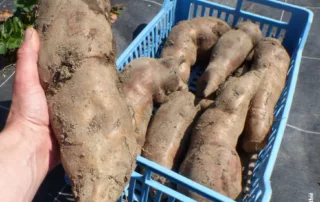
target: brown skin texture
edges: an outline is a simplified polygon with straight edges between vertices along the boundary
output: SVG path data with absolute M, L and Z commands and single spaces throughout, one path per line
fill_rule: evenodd
M 168 101 L 162 104 L 153 117 L 151 122 L 148 127 L 146 139 L 143 150 L 142 155 L 143 156 L 171 170 L 177 171 L 187 151 L 189 141 L 190 131 L 194 121 L 199 115 L 202 112 L 214 104 L 214 100 L 198 99 L 191 92 L 185 91 L 177 91 L 168 96 Z M 153 178 L 159 180 L 162 184 L 166 183 L 166 179 L 158 176 L 154 174 Z M 168 185 L 171 186 L 170 182 Z
M 135 128 L 135 136 L 140 147 L 144 145 L 147 128 L 150 120 L 154 103 L 163 103 L 168 99 L 167 96 L 173 92 L 188 88 L 179 77 L 178 70 L 179 65 L 183 62 L 183 60 L 169 57 L 165 59 L 141 58 L 135 60 L 129 64 L 127 66 L 124 71 L 119 74 L 120 80 L 123 86 L 124 95 L 132 118 L 132 122 Z
M 191 137 L 191 141 L 188 153 L 181 166 L 179 172 L 183 175 L 193 180 L 225 195 L 233 199 L 237 198 L 241 191 L 242 169 L 240 159 L 236 151 L 237 141 L 243 130 L 247 113 L 251 99 L 259 88 L 259 84 L 264 74 L 264 69 L 260 69 L 249 72 L 240 78 L 230 78 L 223 87 L 222 92 L 218 97 L 216 101 L 215 106 L 208 109 L 203 113 L 197 122 Z M 189 191 L 179 187 L 180 190 L 198 201 L 210 201 L 198 195 Z
M 254 48 L 249 54 L 243 63 L 237 70 L 233 72 L 232 76 L 237 77 L 243 76 L 245 74 L 250 71 L 253 58 L 254 54 Z
M 196 60 L 208 60 L 213 46 L 218 40 L 222 35 L 231 29 L 229 25 L 225 22 L 217 18 L 211 17 L 202 17 L 200 18 L 196 18 L 186 21 L 182 21 L 171 30 L 169 36 L 167 40 L 161 56 L 162 58 L 171 57 L 181 57 L 185 58 L 185 62 L 180 65 L 179 73 L 183 81 L 186 83 L 188 82 L 190 75 L 191 67 L 195 64 Z
M 178 91 L 169 95 L 169 100 L 160 107 L 155 114 L 148 128 L 147 136 L 142 155 L 143 156 L 171 170 L 177 170 L 183 154 L 187 147 L 187 141 L 190 134 L 190 126 L 201 108 L 194 105 L 195 97 L 191 92 L 185 91 Z
M 215 101 L 213 100 L 198 98 L 197 97 L 195 102 L 197 106 L 198 105 L 200 108 L 202 112 L 206 111 L 207 109 L 214 105 Z
M 254 61 L 251 68 L 256 69 L 266 66 L 268 67 L 267 75 L 263 81 L 257 93 L 253 99 L 248 113 L 242 145 L 244 150 L 249 153 L 253 153 L 258 152 L 264 148 L 267 142 L 267 137 L 273 123 L 274 113 L 274 109 L 281 95 L 281 93 L 285 85 L 287 73 L 290 63 L 290 58 L 284 47 L 282 46 L 280 41 L 271 38 L 267 38 L 264 40 L 260 41 L 255 50 L 256 53 L 254 57 Z
M 41 41 L 41 46 L 39 56 L 39 67 L 42 84 L 46 92 L 52 129 L 60 145 L 61 161 L 66 172 L 72 183 L 73 193 L 77 202 L 87 202 L 116 201 L 128 182 L 136 159 L 136 141 L 134 137 L 134 130 L 126 103 L 122 94 L 115 66 L 115 57 L 112 45 L 112 32 L 107 16 L 110 9 L 110 1 L 88 0 L 56 0 L 52 1 L 40 0 L 39 5 L 40 12 L 37 25 Z
M 245 58 L 250 58 L 250 53 L 253 48 L 258 42 L 262 38 L 262 34 L 258 26 L 249 21 L 247 21 L 237 25 L 236 29 L 232 30 L 226 33 L 220 38 L 215 46 L 214 46 L 211 57 L 211 60 L 207 68 L 203 74 L 198 81 L 197 86 L 197 96 L 207 98 L 213 94 L 232 72 L 233 72 L 247 59 Z
M 250 71 L 250 62 L 244 62 L 233 74 L 234 77 L 240 77 L 244 75 L 245 74 Z

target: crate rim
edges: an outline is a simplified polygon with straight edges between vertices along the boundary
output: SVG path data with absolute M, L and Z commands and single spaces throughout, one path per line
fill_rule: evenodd
M 154 17 L 142 31 L 130 44 L 118 58 L 116 61 L 117 68 L 118 67 L 125 61 L 126 55 L 132 51 L 138 44 L 139 40 L 148 34 L 148 31 L 153 25 L 163 14 L 169 5 L 178 1 L 180 0 L 164 0 L 162 7 L 155 17 Z M 313 12 L 309 9 L 299 6 L 275 0 L 246 0 L 252 2 L 269 6 L 271 5 L 279 9 L 285 10 L 289 12 L 293 10 L 298 10 L 306 12 L 308 15 L 308 21 L 307 26 L 304 30 L 310 30 L 311 25 L 313 21 L 314 16 Z M 244 0 L 236 0 L 239 2 L 237 6 L 239 8 L 233 8 L 220 4 L 214 2 L 210 2 L 210 4 L 216 5 L 228 9 L 238 9 L 241 14 L 248 13 L 261 17 L 264 17 L 272 21 L 276 21 L 275 19 L 255 14 L 250 12 L 244 11 L 241 9 L 242 3 Z M 309 32 L 304 32 L 304 37 L 303 35 L 302 40 L 298 51 L 301 50 L 301 52 L 304 48 L 306 41 Z M 189 0 L 190 3 L 195 2 L 193 1 L 208 3 L 208 1 L 206 0 Z
M 313 21 L 314 15 L 312 11 L 306 8 L 301 7 L 287 3 L 281 2 L 274 0 L 263 0 L 290 7 L 296 9 L 298 9 L 302 11 L 307 12 L 308 16 L 308 21 L 304 29 L 303 35 L 300 42 L 295 59 L 295 64 L 293 70 L 293 75 L 285 104 L 284 110 L 282 116 L 282 121 L 286 124 L 280 124 L 274 142 L 270 156 L 267 163 L 266 169 L 263 176 L 263 180 L 265 188 L 265 193 L 262 197 L 262 201 L 270 201 L 272 196 L 271 177 L 273 171 L 283 138 L 285 132 L 287 121 L 289 117 L 290 112 L 297 83 L 299 71 L 301 63 L 302 55 L 311 27 Z M 250 0 L 249 1 L 257 2 L 260 0 Z

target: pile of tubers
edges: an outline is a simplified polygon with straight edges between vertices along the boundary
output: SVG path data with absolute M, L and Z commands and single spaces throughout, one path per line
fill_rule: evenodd
M 41 40 L 41 47 L 39 55 L 39 72 L 42 86 L 46 92 L 49 108 L 52 128 L 60 147 L 62 165 L 72 183 L 72 188 L 75 199 L 79 202 L 117 201 L 124 188 L 129 182 L 131 173 L 136 167 L 135 161 L 138 154 L 233 199 L 238 197 L 242 189 L 242 167 L 236 148 L 238 144 L 249 154 L 253 154 L 263 149 L 266 144 L 273 121 L 274 108 L 284 87 L 290 61 L 290 57 L 279 40 L 271 38 L 263 38 L 259 27 L 250 21 L 239 23 L 233 30 L 225 21 L 212 17 L 197 18 L 181 22 L 172 29 L 159 59 L 149 58 L 139 58 L 129 63 L 123 72 L 117 73 L 115 66 L 115 50 L 110 23 L 110 2 L 106 0 L 40 0 L 37 25 Z M 208 64 L 203 74 L 198 80 L 196 93 L 189 92 L 187 85 L 192 67 L 199 61 Z M 177 186 L 176 189 L 199 201 L 209 201 L 202 197 Z M 152 176 L 165 185 L 166 180 L 158 176 Z M 160 106 L 152 117 L 152 112 L 155 105 Z M 242 142 L 237 142 L 242 133 Z

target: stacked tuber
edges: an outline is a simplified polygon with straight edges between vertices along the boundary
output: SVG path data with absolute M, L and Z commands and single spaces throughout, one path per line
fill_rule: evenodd
M 210 53 L 213 46 L 217 41 L 221 35 L 230 30 L 230 26 L 220 19 L 208 17 L 198 18 L 188 21 L 181 22 L 173 28 L 171 32 L 164 48 L 160 59 L 146 58 L 140 58 L 133 61 L 125 67 L 125 70 L 119 74 L 123 88 L 123 92 L 131 114 L 133 124 L 135 128 L 135 135 L 139 146 L 143 146 L 145 140 L 147 128 L 151 117 L 151 114 L 154 104 L 161 104 L 166 101 L 168 95 L 176 91 L 183 90 L 187 88 L 186 84 L 189 78 L 191 67 L 195 62 L 198 57 L 203 58 Z M 183 32 L 189 33 L 183 36 L 177 35 Z
M 262 37 L 262 34 L 259 28 L 259 26 L 249 21 L 237 24 L 236 29 L 231 30 L 223 35 L 218 41 L 214 47 L 211 56 L 211 60 L 203 75 L 200 78 L 197 84 L 197 96 L 204 97 L 206 98 L 212 95 L 226 79 L 229 75 L 235 71 L 245 60 L 250 54 L 253 48 L 259 41 Z
M 122 84 L 124 96 L 129 109 L 133 125 L 135 128 L 135 135 L 137 142 L 140 147 L 139 150 L 144 145 L 147 128 L 152 114 L 152 110 L 155 102 L 159 104 L 164 102 L 168 99 L 167 97 L 170 93 L 187 88 L 183 81 L 179 78 L 178 71 L 179 66 L 183 61 L 183 59 L 176 59 L 171 57 L 164 59 L 140 58 L 135 60 L 126 66 L 125 70 L 119 74 L 120 80 Z
M 143 149 L 142 156 L 151 160 L 171 170 L 177 171 L 186 153 L 194 120 L 196 120 L 199 114 L 212 105 L 215 101 L 203 99 L 196 99 L 195 95 L 187 90 L 175 92 L 168 96 L 168 100 L 160 106 L 158 110 L 155 113 L 148 127 L 146 139 Z
M 178 169 L 181 174 L 235 200 L 241 193 L 242 189 L 242 168 L 239 155 L 236 150 L 239 138 L 244 130 L 245 132 L 242 144 L 245 151 L 249 153 L 261 150 L 272 124 L 273 111 L 284 86 L 290 58 L 279 40 L 267 38 L 262 40 L 262 33 L 259 26 L 249 21 L 239 23 L 235 29 L 229 30 L 215 39 L 216 43 L 204 48 L 198 43 L 190 43 L 190 31 L 187 35 L 179 31 L 191 26 L 185 21 L 173 28 L 166 43 L 162 56 L 164 58 L 171 56 L 186 58 L 179 69 L 180 78 L 185 82 L 189 78 L 191 67 L 197 61 L 211 57 L 210 62 L 197 84 L 197 98 L 190 98 L 190 92 L 177 92 L 169 96 L 169 101 L 161 106 L 149 126 L 143 156 L 169 169 L 176 170 L 182 156 L 186 156 Z M 204 98 L 212 99 L 215 92 L 217 97 L 214 103 L 206 104 L 209 100 L 202 100 L 198 106 L 204 105 L 204 112 L 199 119 L 197 115 L 202 113 L 198 110 L 197 114 L 195 108 L 196 104 L 188 105 L 189 100 L 200 100 Z M 182 187 L 177 187 L 180 191 L 199 201 L 208 201 L 202 197 Z M 192 114 L 193 120 L 177 118 L 181 115 L 181 109 L 189 111 L 188 116 Z M 185 143 L 185 139 L 190 139 L 190 128 L 196 120 L 189 145 Z M 160 183 L 165 183 L 165 179 L 155 175 L 156 179 L 160 179 Z M 180 153 L 188 147 L 188 153 Z M 196 18 L 188 22 L 197 22 Z M 183 128 L 176 127 L 185 124 Z M 212 45 L 211 56 L 209 50 Z
M 253 63 L 251 67 L 253 69 L 258 69 L 264 66 L 268 68 L 267 75 L 260 86 L 258 91 L 251 101 L 251 105 L 248 114 L 242 144 L 243 149 L 248 153 L 254 153 L 258 152 L 264 148 L 267 142 L 267 136 L 271 129 L 273 123 L 274 109 L 279 99 L 285 84 L 287 73 L 290 62 L 290 58 L 284 47 L 281 44 L 279 40 L 271 38 L 267 38 L 261 41 L 260 41 L 255 49 L 255 53 Z
M 242 170 L 240 160 L 236 150 L 237 141 L 243 130 L 251 98 L 255 95 L 259 87 L 260 82 L 264 75 L 265 69 L 252 70 L 240 78 L 230 78 L 224 85 L 215 103 L 215 106 L 208 109 L 202 114 L 196 124 L 192 135 L 189 149 L 186 157 L 180 168 L 180 173 L 185 176 L 225 195 L 234 199 L 241 193 L 241 176 Z M 193 193 L 187 194 L 200 201 L 206 201 L 202 198 Z
M 149 126 L 142 156 L 151 160 L 171 170 L 177 170 L 182 160 L 182 155 L 186 152 L 189 133 L 194 120 L 200 110 L 200 107 L 195 105 L 195 96 L 191 92 L 185 91 L 178 91 L 170 95 L 169 99 L 166 103 L 162 104 L 155 114 Z
M 162 58 L 171 57 L 179 58 L 181 57 L 185 58 L 184 63 L 180 65 L 179 74 L 183 81 L 187 83 L 189 79 L 191 67 L 194 65 L 197 60 L 202 60 L 206 61 L 211 52 L 212 48 L 223 34 L 227 32 L 231 29 L 229 25 L 225 22 L 217 18 L 209 17 L 202 17 L 189 20 L 183 21 L 176 25 L 170 32 L 161 56 Z

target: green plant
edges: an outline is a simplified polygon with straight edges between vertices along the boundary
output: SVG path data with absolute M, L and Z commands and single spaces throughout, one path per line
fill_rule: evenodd
M 16 51 L 20 46 L 23 40 L 24 34 L 24 30 L 28 27 L 33 25 L 37 16 L 37 0 L 13 0 L 17 8 L 14 12 L 14 15 L 3 22 L 0 22 L 0 54 L 4 55 L 12 53 Z
M 121 11 L 124 9 L 124 5 L 122 4 L 114 4 L 116 5 L 112 5 L 111 12 L 112 13 L 117 14 L 115 15 L 120 15 Z

